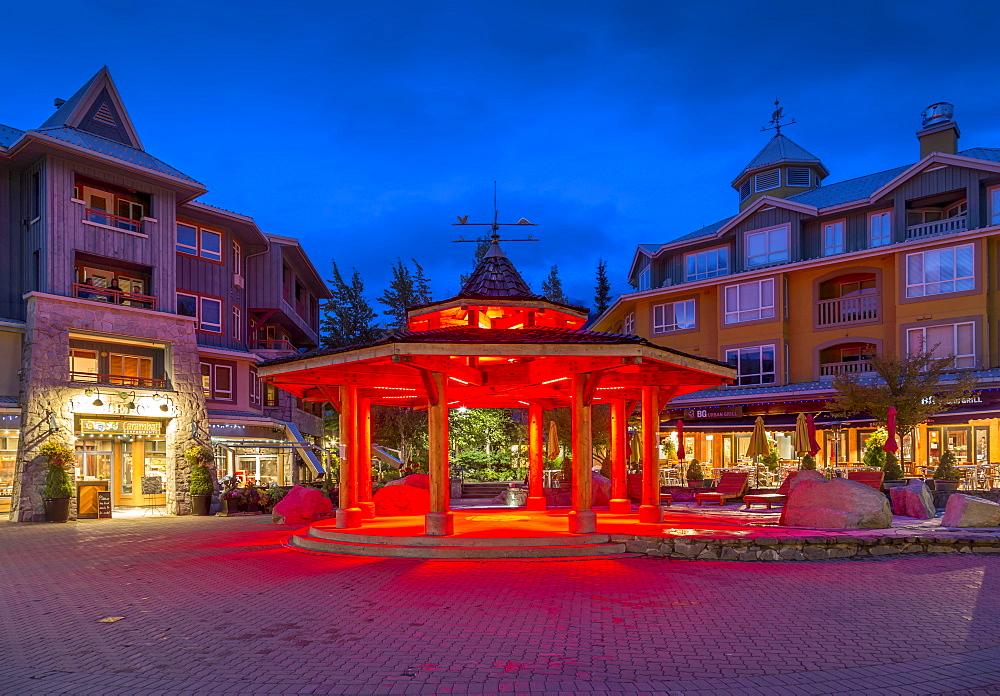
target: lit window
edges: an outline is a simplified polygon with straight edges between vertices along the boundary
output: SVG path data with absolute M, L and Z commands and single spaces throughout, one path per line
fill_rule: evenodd
M 741 284 L 726 286 L 725 291 L 725 324 L 771 318 L 775 316 L 774 289 L 774 279 L 765 279 Z
M 692 253 L 685 255 L 685 279 L 689 281 L 705 279 L 729 274 L 728 263 L 728 246 Z
M 754 187 L 756 192 L 759 192 L 772 189 L 779 187 L 781 182 L 780 169 L 775 169 L 759 173 L 754 176 Z
M 212 395 L 212 365 L 205 363 L 200 363 L 201 378 L 203 390 L 205 398 L 210 399 Z
M 974 324 L 970 322 L 958 323 L 916 328 L 907 330 L 907 345 L 909 354 L 927 352 L 937 358 L 954 356 L 954 368 L 974 368 L 976 363 L 974 339 Z
M 87 381 L 94 382 L 98 381 L 98 356 L 96 351 L 84 350 L 71 350 L 70 355 L 70 361 L 71 381 Z
M 871 247 L 877 247 L 886 245 L 892 242 L 891 217 L 891 211 L 876 213 L 869 216 L 869 238 Z
M 737 369 L 737 385 L 754 385 L 775 383 L 775 345 L 770 345 L 758 346 L 726 350 L 726 361 Z
M 843 253 L 844 251 L 844 221 L 829 223 L 823 225 L 823 255 L 826 256 Z
M 230 365 L 201 362 L 200 367 L 203 391 L 206 399 L 233 401 L 233 367 Z
M 746 237 L 747 255 L 747 266 L 755 266 L 787 261 L 789 257 L 789 236 L 787 227 L 773 229 L 747 233 Z
M 693 299 L 676 302 L 656 305 L 653 308 L 653 333 L 661 333 L 685 329 L 695 328 L 695 303 Z
M 948 293 L 973 289 L 975 285 L 974 270 L 974 257 L 973 244 L 914 253 L 906 255 L 906 294 L 908 298 Z

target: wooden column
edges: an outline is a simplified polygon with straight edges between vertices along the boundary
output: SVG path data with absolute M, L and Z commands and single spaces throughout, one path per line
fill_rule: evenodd
M 592 509 L 592 428 L 591 407 L 586 401 L 585 394 L 587 383 L 591 377 L 590 373 L 574 374 L 572 382 L 572 422 L 573 452 L 572 509 L 569 514 L 569 533 L 587 534 L 596 532 L 596 515 Z
M 614 399 L 611 404 L 610 437 L 611 476 L 612 482 L 611 500 L 609 506 L 610 512 L 616 514 L 626 514 L 631 512 L 631 503 L 628 497 L 627 486 L 627 418 L 625 401 L 621 399 Z
M 446 536 L 454 533 L 454 516 L 449 510 L 449 470 L 448 453 L 449 449 L 447 400 L 445 391 L 446 379 L 444 374 L 432 371 L 426 378 L 428 397 L 428 462 L 430 510 L 425 517 L 425 534 L 429 536 Z
M 642 387 L 642 502 L 639 509 L 639 521 L 645 523 L 658 523 L 664 521 L 660 499 L 658 455 L 659 403 L 657 387 Z
M 544 494 L 544 470 L 543 431 L 543 409 L 541 405 L 532 403 L 528 409 L 528 435 L 529 469 L 528 479 L 529 485 L 529 496 L 527 500 L 527 510 L 545 510 L 547 506 Z
M 371 463 L 371 399 L 367 397 L 359 397 L 357 401 L 357 466 L 355 470 L 357 475 L 357 489 L 358 505 L 364 519 L 374 518 L 374 511 Z
M 361 527 L 362 511 L 357 505 L 357 476 L 356 472 L 357 460 L 356 450 L 357 444 L 357 422 L 358 390 L 356 386 L 340 386 L 340 400 L 342 409 L 340 413 L 340 470 L 338 482 L 339 494 L 339 506 L 336 512 L 336 527 L 341 528 Z

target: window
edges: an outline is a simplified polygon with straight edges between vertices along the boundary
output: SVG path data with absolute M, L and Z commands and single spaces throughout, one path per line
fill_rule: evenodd
M 206 399 L 230 401 L 234 399 L 233 386 L 233 365 L 202 362 L 200 364 L 203 391 Z
M 975 284 L 974 269 L 974 251 L 972 243 L 955 247 L 932 250 L 906 255 L 906 296 L 910 298 L 941 294 L 974 289 Z
M 222 233 L 188 223 L 177 222 L 177 235 L 176 252 L 196 256 L 209 260 L 221 263 L 223 239 Z
M 730 285 L 725 288 L 725 323 L 729 324 L 775 317 L 774 288 L 774 279 L 765 279 L 736 285 Z
M 233 304 L 232 313 L 232 338 L 237 341 L 242 341 L 241 328 L 242 328 L 241 315 L 241 310 L 239 306 Z
M 889 244 L 892 240 L 891 219 L 891 212 L 887 211 L 876 213 L 869 216 L 869 238 L 871 247 L 877 247 Z
M 249 371 L 249 396 L 250 404 L 254 406 L 260 407 L 262 402 L 262 383 L 256 370 L 251 367 Z
M 98 360 L 98 355 L 96 351 L 84 350 L 70 350 L 70 361 L 71 381 L 86 381 L 97 382 L 99 373 Z
M 775 382 L 775 346 L 771 345 L 759 346 L 726 350 L 726 361 L 737 369 L 737 385 L 750 385 L 769 384 Z
M 631 312 L 624 317 L 623 324 L 623 333 L 627 335 L 633 335 L 635 330 L 635 312 Z
M 198 297 L 196 296 L 177 292 L 177 314 L 190 317 L 198 317 Z
M 213 333 L 222 333 L 222 312 L 223 304 L 221 299 L 185 293 L 179 291 L 176 293 L 177 299 L 177 314 L 190 317 L 195 317 L 198 321 L 198 330 Z
M 693 253 L 685 255 L 685 278 L 689 281 L 705 279 L 728 274 L 728 247 L 722 247 Z
M 275 407 L 279 405 L 279 390 L 273 384 L 264 384 L 264 405 L 270 407 Z
M 787 226 L 774 229 L 747 233 L 746 237 L 747 253 L 747 266 L 754 266 L 787 261 L 789 256 L 789 236 Z
M 122 230 L 143 234 L 142 221 L 149 209 L 150 196 L 114 186 L 114 185 L 78 177 L 74 184 L 74 197 L 85 204 L 85 221 Z
M 975 368 L 974 324 L 970 321 L 961 323 L 949 324 L 911 329 L 907 330 L 907 347 L 910 354 L 925 352 L 929 352 L 935 357 L 943 357 L 954 355 L 954 368 Z
M 655 305 L 653 309 L 653 333 L 661 333 L 685 329 L 692 329 L 696 327 L 695 316 L 695 303 L 694 299 L 690 299 L 671 303 Z
M 788 186 L 803 187 L 809 187 L 811 184 L 811 170 L 807 168 L 788 168 L 786 171 L 786 183 Z
M 641 291 L 650 289 L 651 285 L 651 269 L 647 262 L 647 265 L 639 272 L 638 279 L 638 290 Z
M 137 386 L 151 386 L 152 382 L 153 360 L 149 357 L 110 353 L 109 358 L 109 375 L 122 378 L 113 382 Z
M 775 169 L 759 173 L 754 175 L 754 187 L 756 192 L 777 188 L 780 186 L 780 169 Z
M 748 178 L 739 188 L 739 196 L 741 202 L 747 198 L 752 194 L 753 190 L 753 183 L 752 178 Z
M 989 190 L 990 214 L 990 224 L 995 225 L 1000 224 L 1000 186 Z
M 234 275 L 242 275 L 242 253 L 240 244 L 234 240 L 232 242 L 232 267 Z
M 826 256 L 843 253 L 844 251 L 844 221 L 836 221 L 838 222 L 828 223 L 823 225 L 823 255 Z

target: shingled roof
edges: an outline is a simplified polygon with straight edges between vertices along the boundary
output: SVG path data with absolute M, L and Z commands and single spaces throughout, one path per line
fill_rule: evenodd
M 532 293 L 530 287 L 523 279 L 507 256 L 500 248 L 498 243 L 494 241 L 486 253 L 460 291 L 459 296 L 484 297 L 496 297 L 515 298 L 524 297 L 537 298 Z
M 829 173 L 819 158 L 807 151 L 796 143 L 780 133 L 774 136 L 740 173 L 734 181 L 737 181 L 747 173 L 756 169 L 781 162 L 809 163 L 818 165 L 822 169 L 824 177 Z

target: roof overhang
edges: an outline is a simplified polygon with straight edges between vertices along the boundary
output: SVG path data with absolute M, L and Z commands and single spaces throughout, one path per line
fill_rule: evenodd
M 240 240 L 245 246 L 253 248 L 254 252 L 263 251 L 269 249 L 270 243 L 266 235 L 261 231 L 252 217 L 225 210 L 196 201 L 189 201 L 182 206 L 179 217 L 186 217 L 187 215 L 200 221 L 207 221 L 211 224 L 226 226 L 236 231 Z

